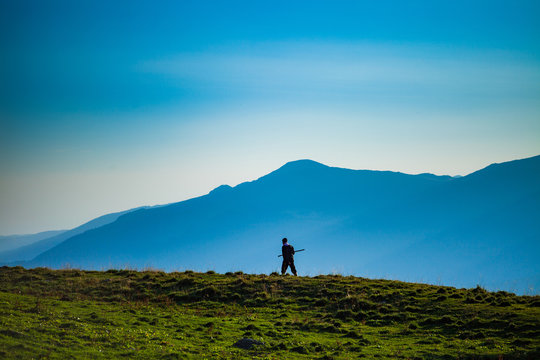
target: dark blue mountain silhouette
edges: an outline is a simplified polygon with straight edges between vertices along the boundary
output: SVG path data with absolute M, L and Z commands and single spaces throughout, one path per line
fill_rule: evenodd
M 138 210 L 121 216 L 114 222 L 72 237 L 35 258 L 28 266 L 61 267 L 67 265 L 84 268 L 135 267 L 140 268 L 148 266 L 169 270 L 180 269 L 268 272 L 279 269 L 280 238 L 287 236 L 294 246 L 308 249 L 296 257 L 299 272 L 312 274 L 333 272 L 462 286 L 482 286 L 525 293 L 537 292 L 540 287 L 540 226 L 540 155 L 536 157 L 493 165 L 464 177 L 436 176 L 431 174 L 409 175 L 397 172 L 357 170 L 329 167 L 310 160 L 294 161 L 255 181 L 241 184 L 235 187 L 221 186 L 204 196 L 158 208 Z
M 6 251 L 14 250 L 23 246 L 29 245 L 36 242 L 58 235 L 67 230 L 53 230 L 51 231 L 46 231 L 38 233 L 32 234 L 16 235 L 12 235 L 0 236 L 0 253 Z
M 55 231 L 40 233 L 35 235 L 41 235 L 39 241 L 36 241 L 28 245 L 18 247 L 14 249 L 0 252 L 0 263 L 13 265 L 22 264 L 26 261 L 31 259 L 61 243 L 66 240 L 74 236 L 113 222 L 120 216 L 129 212 L 149 207 L 140 207 L 133 209 L 104 215 L 87 222 L 71 230 Z

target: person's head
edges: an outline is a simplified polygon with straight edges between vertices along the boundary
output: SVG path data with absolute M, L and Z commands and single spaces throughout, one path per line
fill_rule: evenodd
M 282 241 L 283 244 L 287 243 L 288 239 L 287 241 L 287 238 L 283 238 Z

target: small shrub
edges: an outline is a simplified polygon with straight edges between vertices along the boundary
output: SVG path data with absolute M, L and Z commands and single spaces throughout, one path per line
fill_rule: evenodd
M 77 326 L 73 323 L 61 323 L 58 327 L 62 329 L 71 329 L 76 327 Z
M 238 293 L 233 293 L 229 298 L 230 301 L 235 302 L 240 302 L 242 300 L 242 296 Z
M 296 352 L 300 354 L 308 354 L 308 350 L 303 346 L 297 346 L 293 348 L 291 348 L 291 351 Z
M 350 331 L 349 331 L 343 336 L 346 337 L 354 339 L 364 339 L 364 337 L 356 331 L 352 330 Z
M 393 310 L 389 305 L 385 305 L 383 306 L 382 306 L 378 309 L 379 313 L 384 314 L 388 314 L 392 312 Z
M 498 306 L 505 307 L 510 306 L 513 304 L 510 301 L 506 300 L 500 300 L 496 302 L 496 305 Z
M 473 331 L 475 332 L 470 331 L 466 331 L 457 336 L 461 339 L 468 339 L 470 340 L 483 339 L 485 338 L 485 334 L 481 331 Z
M 355 317 L 354 317 L 356 321 L 364 321 L 368 318 L 368 314 L 367 313 L 363 311 L 360 311 L 356 313 Z
M 178 280 L 176 284 L 179 286 L 183 287 L 187 287 L 191 286 L 195 284 L 195 280 L 192 278 L 185 278 Z
M 487 292 L 484 288 L 479 285 L 477 285 L 476 288 L 472 289 L 471 292 L 478 294 L 486 294 Z
M 197 292 L 197 295 L 202 298 L 214 298 L 218 295 L 219 291 L 218 290 L 215 286 L 211 285 L 202 289 Z
M 454 323 L 454 319 L 449 316 L 450 315 L 445 315 L 440 318 L 439 323 L 444 324 L 449 324 Z
M 344 320 L 350 319 L 354 317 L 354 313 L 350 310 L 340 310 L 335 314 L 336 318 Z
M 247 326 L 242 329 L 244 330 L 250 330 L 259 331 L 260 329 L 256 326 L 252 324 L 251 324 L 247 325 Z

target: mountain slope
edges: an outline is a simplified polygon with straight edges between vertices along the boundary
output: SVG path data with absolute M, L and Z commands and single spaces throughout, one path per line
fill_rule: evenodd
M 84 232 L 113 222 L 120 216 L 129 212 L 148 207 L 139 207 L 141 208 L 130 209 L 130 210 L 107 214 L 94 219 L 83 224 L 73 229 L 66 231 L 39 233 L 42 234 L 50 234 L 50 235 L 28 245 L 19 247 L 12 250 L 0 252 L 0 263 L 8 263 L 13 265 L 18 264 L 22 264 L 26 261 L 30 260 L 42 253 L 50 249 L 68 239 Z
M 280 239 L 286 235 L 297 248 L 308 248 L 307 252 L 297 255 L 297 265 L 302 273 L 339 272 L 374 277 L 390 277 L 402 280 L 436 282 L 459 286 L 481 285 L 520 292 L 528 292 L 529 287 L 540 288 L 538 257 L 540 253 L 540 229 L 535 225 L 540 216 L 540 156 L 494 165 L 460 178 L 427 174 L 413 175 L 384 171 L 353 170 L 329 167 L 309 160 L 294 161 L 255 181 L 241 184 L 233 188 L 222 186 L 205 196 L 154 209 L 143 209 L 121 216 L 114 222 L 73 237 L 37 257 L 30 265 L 60 267 L 66 264 L 87 268 L 154 266 L 168 270 L 189 268 L 225 271 L 238 269 L 257 272 L 268 272 L 279 268 Z
M 52 231 L 46 231 L 34 234 L 14 235 L 0 236 L 0 253 L 6 251 L 10 251 L 42 240 L 53 236 L 58 235 L 66 230 L 54 230 Z

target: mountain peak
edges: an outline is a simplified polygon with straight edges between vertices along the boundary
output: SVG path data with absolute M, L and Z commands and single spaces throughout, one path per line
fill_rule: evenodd
M 323 169 L 329 168 L 329 166 L 325 165 L 309 159 L 301 159 L 288 162 L 276 170 L 262 177 L 261 179 L 272 178 L 276 176 L 286 176 L 288 177 L 293 176 L 293 177 L 302 176 L 300 177 L 308 176 L 314 172 L 317 173 Z
M 228 185 L 224 184 L 225 185 L 221 185 L 211 191 L 209 194 L 214 194 L 223 193 L 231 189 L 232 189 L 232 187 Z
M 317 168 L 327 168 L 328 166 L 310 159 L 298 159 L 300 160 L 296 160 L 288 162 L 279 169 L 301 169 L 301 170 Z

